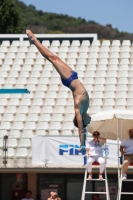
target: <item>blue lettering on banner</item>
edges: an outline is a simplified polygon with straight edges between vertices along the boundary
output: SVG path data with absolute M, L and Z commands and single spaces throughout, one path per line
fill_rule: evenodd
M 79 145 L 71 144 L 60 144 L 59 147 L 59 155 L 64 155 L 66 153 L 69 155 L 80 155 L 80 154 L 84 155 L 86 153 L 82 152 L 82 153 L 78 151 L 80 147 Z
M 82 155 L 80 154 L 85 155 L 85 152 L 79 152 L 79 150 L 80 146 L 75 144 L 60 144 L 59 147 L 59 155 L 65 155 L 65 153 L 69 155 Z M 102 150 L 104 156 L 106 152 L 106 156 L 110 155 L 109 154 L 109 149 L 107 144 L 105 149 L 105 146 L 103 146 Z
M 63 155 L 64 152 L 68 152 L 68 145 L 59 145 L 59 155 Z

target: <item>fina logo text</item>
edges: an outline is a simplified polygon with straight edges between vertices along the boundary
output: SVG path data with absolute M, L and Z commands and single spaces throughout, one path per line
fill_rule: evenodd
M 79 145 L 71 144 L 60 144 L 59 147 L 59 155 L 66 155 L 64 154 L 71 155 L 80 155 L 80 154 L 84 155 L 85 153 L 84 152 L 80 153 L 79 151 L 80 147 Z
M 85 152 L 79 152 L 80 146 L 79 145 L 71 144 L 60 144 L 59 147 L 59 155 L 67 155 L 65 154 L 70 155 L 82 155 L 80 154 L 85 155 Z M 103 155 L 105 155 L 105 153 L 107 157 L 109 154 L 109 149 L 107 144 L 105 148 L 105 146 L 103 146 L 102 151 L 103 151 Z

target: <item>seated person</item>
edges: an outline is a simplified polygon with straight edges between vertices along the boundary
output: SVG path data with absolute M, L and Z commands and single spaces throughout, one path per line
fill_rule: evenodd
M 21 200 L 34 200 L 32 197 L 31 199 L 32 193 L 30 190 L 27 190 L 26 195 L 26 197 Z
M 92 178 L 92 163 L 96 161 L 100 164 L 100 168 L 99 177 L 100 180 L 103 180 L 103 178 L 102 174 L 104 170 L 105 166 L 105 161 L 103 157 L 102 156 L 102 146 L 105 144 L 106 140 L 105 138 L 100 138 L 100 133 L 97 131 L 96 130 L 93 134 L 93 140 L 88 142 L 86 146 L 86 153 L 88 156 L 87 164 L 88 170 L 88 179 L 91 180 Z
M 122 157 L 124 154 L 124 158 L 123 163 L 121 167 L 122 171 L 122 178 L 123 180 L 127 179 L 127 172 L 128 166 L 129 166 L 132 161 L 133 163 L 133 129 L 130 129 L 129 132 L 129 138 L 122 141 L 120 148 L 120 150 Z

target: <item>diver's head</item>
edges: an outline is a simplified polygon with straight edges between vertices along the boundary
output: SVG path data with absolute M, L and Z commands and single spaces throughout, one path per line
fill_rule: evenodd
M 91 117 L 86 113 L 85 112 L 82 116 L 82 118 L 83 128 L 84 128 L 90 123 L 91 119 Z M 78 128 L 78 123 L 76 117 L 76 115 L 73 120 L 74 125 Z
M 87 126 L 89 123 L 90 125 L 91 117 L 86 113 L 85 113 L 82 115 L 82 119 L 84 126 Z

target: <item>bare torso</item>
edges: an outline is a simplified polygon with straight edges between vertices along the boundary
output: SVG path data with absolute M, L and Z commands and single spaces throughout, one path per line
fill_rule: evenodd
M 82 83 L 77 79 L 76 79 L 72 81 L 69 87 L 71 90 L 73 94 L 74 102 L 74 106 L 79 108 L 80 109 L 80 113 L 81 115 L 85 113 L 88 109 L 89 105 L 89 97 L 87 92 Z

